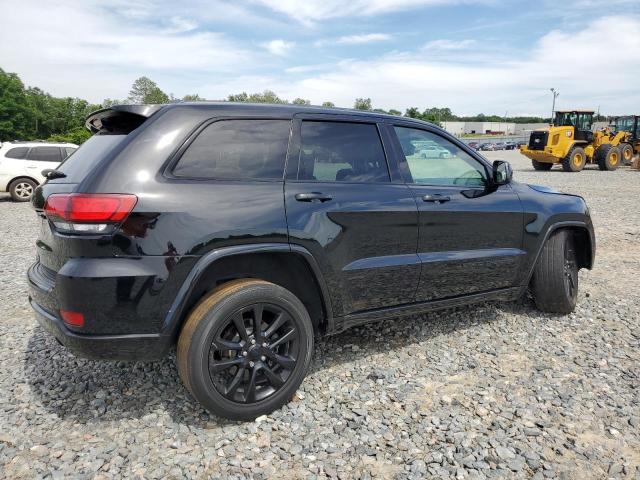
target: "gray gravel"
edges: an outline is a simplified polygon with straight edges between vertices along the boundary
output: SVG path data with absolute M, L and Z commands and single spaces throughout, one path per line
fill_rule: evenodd
M 25 270 L 33 258 L 36 218 L 28 205 L 14 204 L 0 197 L 0 277 L 2 312 L 0 323 L 0 478 L 114 478 L 125 477 L 148 478 L 268 478 L 286 475 L 291 478 L 335 477 L 342 478 L 640 478 L 640 172 L 587 170 L 579 174 L 534 171 L 517 152 L 489 152 L 489 157 L 511 159 L 517 180 L 548 185 L 583 195 L 590 205 L 598 237 L 596 269 L 580 272 L 581 292 L 576 312 L 568 316 L 549 316 L 536 311 L 528 298 L 512 304 L 483 305 L 370 325 L 318 342 L 312 369 L 292 403 L 271 415 L 246 424 L 222 421 L 207 414 L 191 399 L 177 377 L 174 357 L 155 363 L 96 362 L 74 358 L 37 326 L 26 300 Z

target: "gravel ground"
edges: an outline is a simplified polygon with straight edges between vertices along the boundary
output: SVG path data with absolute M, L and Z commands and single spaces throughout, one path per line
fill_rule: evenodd
M 0 280 L 3 314 L 0 320 L 0 478 L 68 477 L 79 478 L 200 478 L 289 477 L 390 478 L 640 478 L 640 214 L 639 209 L 640 173 L 622 169 L 615 172 L 585 171 L 578 174 L 535 172 L 518 152 L 489 152 L 488 157 L 512 160 L 517 181 L 544 184 L 585 196 L 590 206 L 596 228 L 598 248 L 595 270 L 580 272 L 580 297 L 575 314 L 553 317 L 536 311 L 528 298 L 513 304 L 488 304 L 370 325 L 318 342 L 312 369 L 292 403 L 271 415 L 246 424 L 227 422 L 210 416 L 192 400 L 177 378 L 174 356 L 157 363 L 96 362 L 74 358 L 37 326 L 26 300 L 25 271 L 33 258 L 36 219 L 29 207 L 0 198 Z

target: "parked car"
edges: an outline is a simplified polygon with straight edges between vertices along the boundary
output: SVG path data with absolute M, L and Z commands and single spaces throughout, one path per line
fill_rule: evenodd
M 45 169 L 55 169 L 65 158 L 76 150 L 79 146 L 68 143 L 21 142 L 4 142 L 0 148 L 0 191 L 9 192 L 14 201 L 22 202 L 29 201 L 37 185 L 41 184 L 45 179 L 41 172 Z
M 494 151 L 495 149 L 495 147 L 493 143 L 482 143 L 478 148 L 478 150 L 483 151 Z
M 479 143 L 474 141 L 475 142 L 469 142 L 467 145 L 471 148 L 478 151 Z
M 494 144 L 494 150 L 504 150 L 506 147 L 506 143 L 504 142 L 498 142 Z
M 518 145 L 516 142 L 508 141 L 504 143 L 506 144 L 505 145 L 504 149 L 507 150 L 512 150 L 516 149 Z
M 427 145 L 422 148 L 419 153 L 422 158 L 448 158 L 451 156 L 448 150 L 437 145 Z
M 270 412 L 290 400 L 309 369 L 315 338 L 372 321 L 483 301 L 519 299 L 529 287 L 540 311 L 566 314 L 574 310 L 578 297 L 578 270 L 593 267 L 596 241 L 588 209 L 583 198 L 513 181 L 508 162 L 490 162 L 439 127 L 418 120 L 374 113 L 298 106 L 213 103 L 186 103 L 148 106 L 115 106 L 93 113 L 86 122 L 95 134 L 37 188 L 32 202 L 41 223 L 36 244 L 36 261 L 28 270 L 30 302 L 41 325 L 75 354 L 101 359 L 158 360 L 176 346 L 178 374 L 194 398 L 213 414 L 244 421 Z M 447 149 L 453 156 L 441 162 L 416 156 L 416 146 L 429 141 Z

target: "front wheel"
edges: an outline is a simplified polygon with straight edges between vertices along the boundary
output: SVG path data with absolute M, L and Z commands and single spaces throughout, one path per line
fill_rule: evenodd
M 203 299 L 189 315 L 178 340 L 177 355 L 178 371 L 183 382 L 192 395 L 212 414 L 235 420 L 250 420 L 279 408 L 290 400 L 301 383 L 311 362 L 313 347 L 313 327 L 307 311 L 299 299 L 289 291 L 277 285 L 262 280 L 242 279 L 223 284 Z
M 577 172 L 581 171 L 584 167 L 586 163 L 586 155 L 585 151 L 582 147 L 574 146 L 569 152 L 566 157 L 562 158 L 562 167 L 565 172 Z
M 530 285 L 536 305 L 541 310 L 545 312 L 565 314 L 571 313 L 575 309 L 578 291 L 578 266 L 574 240 L 570 230 L 560 230 L 553 233 L 544 246 L 536 265 Z

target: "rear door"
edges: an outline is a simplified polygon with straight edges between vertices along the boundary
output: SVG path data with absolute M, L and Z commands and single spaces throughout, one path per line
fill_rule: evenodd
M 393 129 L 396 135 L 394 144 L 399 155 L 399 163 L 417 203 L 419 211 L 419 238 L 418 255 L 423 266 L 416 301 L 428 301 L 493 290 L 513 286 L 524 257 L 523 243 L 523 213 L 520 200 L 508 184 L 493 190 L 484 189 L 489 173 L 489 166 L 466 151 L 452 140 L 435 130 L 396 125 Z M 418 146 L 427 141 L 433 142 L 450 153 L 440 158 L 426 158 L 416 153 Z
M 314 255 L 323 273 L 330 291 L 332 306 L 336 316 L 413 302 L 420 272 L 420 263 L 416 254 L 417 240 L 417 207 L 411 191 L 404 183 L 394 165 L 388 166 L 385 151 L 388 140 L 384 129 L 373 121 L 354 116 L 305 115 L 295 118 L 292 141 L 289 151 L 285 187 L 285 201 L 290 242 L 304 247 Z
M 30 177 L 35 178 L 40 183 L 44 182 L 44 178 L 41 173 L 43 169 L 57 169 L 63 158 L 60 147 L 56 146 L 37 146 L 30 149 L 27 155 L 26 164 L 26 168 Z

